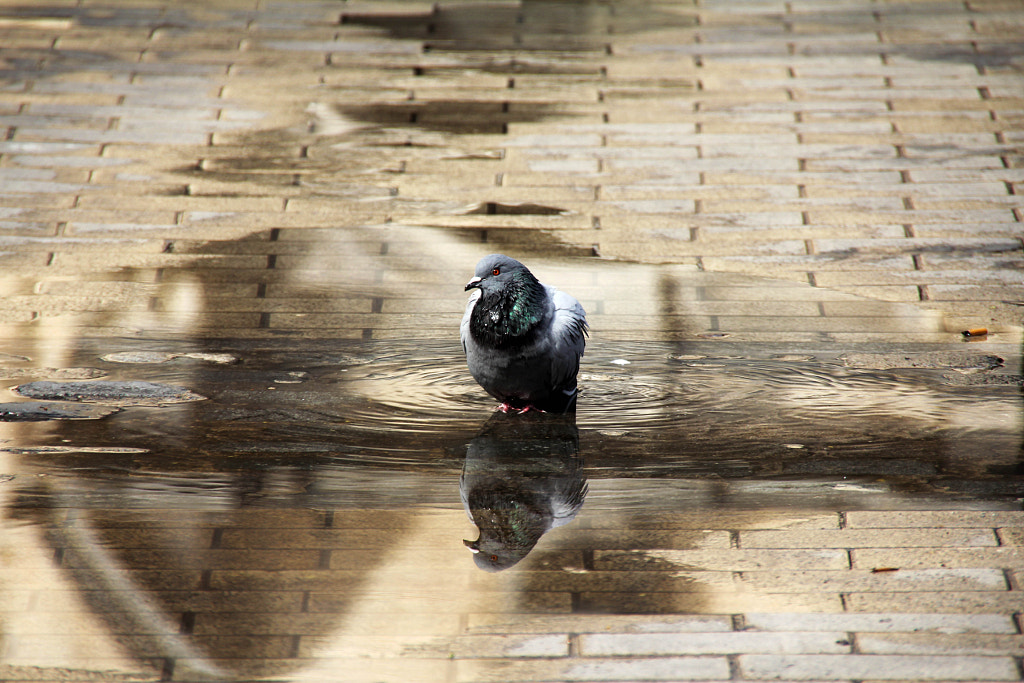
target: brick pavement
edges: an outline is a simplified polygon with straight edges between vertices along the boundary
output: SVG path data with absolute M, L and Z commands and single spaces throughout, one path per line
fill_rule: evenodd
M 1020 99 L 1015 37 L 1023 30 L 1013 3 L 745 3 L 741 12 L 727 2 L 651 4 L 658 28 L 639 6 L 566 5 L 550 16 L 533 3 L 495 9 L 503 19 L 478 32 L 466 27 L 485 20 L 472 6 L 302 4 L 301 12 L 233 4 L 113 10 L 11 6 L 4 23 L 11 40 L 2 99 L 3 253 L 8 290 L 22 271 L 35 282 L 130 268 L 151 283 L 155 273 L 194 269 L 197 240 L 211 265 L 258 271 L 266 264 L 237 253 L 236 239 L 275 240 L 281 229 L 378 225 L 385 222 L 459 229 L 509 247 L 546 246 L 613 259 L 681 263 L 701 269 L 781 278 L 882 300 L 912 302 L 946 312 L 952 324 L 1019 325 L 1021 300 Z M 19 302 L 3 315 L 12 322 L 53 316 L 44 286 L 35 305 Z M 111 247 L 123 255 L 116 266 L 103 260 Z M 566 24 L 580 35 L 562 45 Z
M 665 3 L 129 2 L 0 3 L 0 337 L 56 368 L 69 361 L 75 339 L 317 338 L 367 340 L 430 338 L 458 324 L 463 294 L 452 287 L 480 254 L 499 249 L 535 256 L 554 281 L 573 281 L 594 326 L 594 343 L 729 339 L 774 344 L 958 344 L 963 327 L 987 326 L 992 333 L 976 346 L 1018 361 L 1022 303 L 1022 50 L 1024 12 L 1016 1 L 710 1 Z M 4 527 L 4 555 L 0 658 L 4 680 L 255 678 L 454 681 L 599 680 L 1019 680 L 1021 676 L 1021 512 L 988 501 L 949 510 L 737 511 L 591 517 L 556 533 L 523 571 L 484 576 L 467 564 L 463 547 L 437 544 L 466 523 L 461 511 L 406 514 L 245 511 L 219 516 L 179 511 L 176 522 L 128 517 L 130 531 L 99 511 L 89 520 L 128 571 L 129 584 L 105 584 L 91 540 L 58 513 L 47 539 L 28 526 Z M 168 619 L 140 623 L 131 601 L 141 595 Z M 467 588 L 457 599 L 437 583 L 457 581 Z M 371 518 L 391 520 L 377 536 Z

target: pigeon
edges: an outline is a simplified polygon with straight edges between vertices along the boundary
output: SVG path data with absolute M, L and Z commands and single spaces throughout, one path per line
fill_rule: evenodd
M 491 395 L 500 401 L 501 412 L 537 410 L 562 414 L 576 409 L 577 376 L 588 330 L 584 309 L 574 297 L 542 283 L 521 262 L 501 254 L 491 254 L 481 259 L 476 266 L 475 275 L 464 288 L 472 291 L 461 324 L 461 339 L 470 372 L 476 381 Z
M 572 521 L 583 505 L 588 489 L 583 473 L 583 461 L 579 454 L 579 436 L 574 414 L 556 415 L 534 412 L 522 417 L 495 412 L 480 433 L 469 442 L 459 486 L 463 506 L 470 519 L 479 528 L 479 538 L 463 542 L 472 551 L 475 564 L 481 569 L 490 572 L 502 571 L 520 562 L 531 552 L 545 533 Z

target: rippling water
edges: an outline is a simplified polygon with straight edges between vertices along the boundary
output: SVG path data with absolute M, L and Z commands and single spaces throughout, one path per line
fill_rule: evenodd
M 241 361 L 232 365 L 183 360 L 110 366 L 114 375 L 189 386 L 210 400 L 165 407 L 128 407 L 101 420 L 76 420 L 22 425 L 18 459 L 26 471 L 68 481 L 62 492 L 86 498 L 122 495 L 144 502 L 164 494 L 225 503 L 241 500 L 281 501 L 293 497 L 342 497 L 350 500 L 454 505 L 458 500 L 430 477 L 449 477 L 461 470 L 466 453 L 494 415 L 495 403 L 470 378 L 458 343 L 364 342 L 343 346 L 311 343 L 299 351 L 273 347 L 217 349 L 234 353 Z M 946 479 L 994 479 L 1018 467 L 1022 429 L 1019 392 L 1013 387 L 967 387 L 950 384 L 941 370 L 867 370 L 844 366 L 840 359 L 799 352 L 772 356 L 745 354 L 743 346 L 597 342 L 590 344 L 580 374 L 581 396 L 574 426 L 579 431 L 579 454 L 591 479 L 795 479 L 867 477 L 907 487 L 944 488 Z

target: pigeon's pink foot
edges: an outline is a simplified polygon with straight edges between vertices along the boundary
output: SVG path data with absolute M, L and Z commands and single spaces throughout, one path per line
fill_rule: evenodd
M 545 411 L 529 404 L 522 408 L 518 408 L 513 406 L 508 403 L 503 402 L 498 406 L 497 410 L 503 413 L 523 414 L 530 412 L 535 412 L 544 413 Z

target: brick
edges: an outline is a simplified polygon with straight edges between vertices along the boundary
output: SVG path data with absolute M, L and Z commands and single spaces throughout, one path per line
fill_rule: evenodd
M 968 214 L 976 221 L 995 223 L 1012 221 L 1012 212 L 1008 209 L 992 209 L 988 210 L 926 209 L 891 212 L 880 209 L 875 214 L 874 221 L 895 224 L 912 224 L 945 223 L 964 220 Z M 808 211 L 808 220 L 813 223 L 857 224 L 863 222 L 869 222 L 868 213 L 854 209 L 839 211 L 820 210 L 812 208 Z
M 704 200 L 713 198 L 724 199 L 737 199 L 762 198 L 775 200 L 788 199 L 796 199 L 798 195 L 796 186 L 790 185 L 772 184 L 738 186 L 662 183 L 619 185 L 601 185 L 601 199 L 606 200 L 628 200 L 661 198 L 671 196 L 698 198 Z
M 222 212 L 276 212 L 284 209 L 284 199 L 275 197 L 199 197 L 177 196 L 172 197 L 142 196 L 135 194 L 121 194 L 108 192 L 99 194 L 83 194 L 80 198 L 78 206 L 85 209 L 116 210 L 130 209 L 141 210 Z
M 858 650 L 865 654 L 952 655 L 1014 656 L 1018 656 L 1024 647 L 1024 637 L 1017 635 L 971 634 L 905 633 L 889 634 L 857 634 Z
M 281 591 L 263 591 L 253 592 L 243 591 L 231 593 L 199 591 L 147 591 L 147 596 L 154 600 L 167 612 L 181 612 L 185 611 L 206 612 L 268 611 L 278 613 L 298 612 L 302 609 L 303 597 L 301 593 Z M 40 612 L 59 612 L 73 609 L 77 602 L 70 596 L 63 595 L 61 591 L 51 591 L 40 597 L 35 606 Z M 97 591 L 97 595 L 89 597 L 96 599 L 110 599 L 110 591 Z M 108 611 L 115 613 L 130 610 L 126 608 L 119 609 L 115 607 Z M 118 605 L 126 605 L 127 601 Z M 83 605 L 82 609 L 89 609 Z
M 337 619 L 335 614 L 291 613 L 270 614 L 255 612 L 204 612 L 196 615 L 193 633 L 199 635 L 231 634 L 236 635 L 261 635 L 320 636 L 336 627 Z M 445 634 L 455 634 L 459 632 L 459 616 L 451 612 L 424 611 L 420 612 L 381 614 L 349 614 L 347 622 L 355 632 L 370 633 L 380 636 L 413 636 L 424 633 Z
M 337 672 L 358 672 L 361 680 L 419 680 L 436 681 L 445 680 L 449 664 L 442 660 L 408 658 L 399 660 L 333 657 L 322 655 L 316 658 L 290 658 L 276 659 L 255 657 L 246 659 L 236 658 L 200 658 L 196 659 L 176 658 L 172 681 L 189 682 L 226 674 L 239 680 L 266 679 L 277 679 L 291 675 L 297 670 L 325 679 L 337 676 Z M 160 665 L 153 667 L 159 673 Z M 110 666 L 113 671 L 117 666 Z
M 30 194 L 74 194 L 86 188 L 84 184 L 66 183 L 51 181 L 19 180 L 5 180 L 3 186 L 3 192 L 13 194 L 23 193 Z
M 852 296 L 834 290 L 822 289 L 803 284 L 779 281 L 775 281 L 771 289 L 771 299 L 776 303 L 791 302 L 801 304 L 800 309 L 804 309 L 803 304 L 811 302 L 830 302 L 834 301 L 851 302 Z M 746 301 L 760 302 L 762 306 L 765 298 L 764 288 L 769 281 L 763 281 L 765 285 L 752 279 L 751 283 L 757 282 L 757 286 L 745 286 L 739 283 L 732 285 L 711 285 L 703 287 L 704 301 L 708 302 L 717 301 L 742 303 Z
M 847 285 L 862 286 L 895 285 L 904 285 L 913 283 L 933 285 L 993 285 L 1024 282 L 1019 271 L 993 268 L 985 271 L 977 272 L 965 270 L 947 270 L 909 271 L 891 270 L 887 272 L 851 271 L 834 271 L 815 270 L 815 283 L 821 287 L 843 287 Z
M 825 316 L 834 317 L 873 317 L 877 318 L 898 317 L 910 317 L 919 322 L 923 316 L 922 311 L 916 307 L 902 306 L 887 302 L 866 300 L 867 301 L 825 301 L 821 303 L 821 308 Z M 914 295 L 911 301 L 919 301 L 919 295 L 914 287 Z
M 931 612 L 993 613 L 1000 612 L 1010 614 L 1019 610 L 1023 595 L 1019 592 L 1002 591 L 996 592 L 973 591 L 969 592 L 925 592 L 903 593 L 852 593 L 846 596 L 845 603 L 850 611 Z
M 540 635 L 531 634 L 527 635 L 465 636 L 457 638 L 449 647 L 451 657 L 464 659 L 482 657 L 497 657 L 506 656 L 522 658 L 535 657 L 566 657 L 569 653 L 568 637 L 562 634 Z
M 96 530 L 104 544 L 119 549 L 157 549 L 164 550 L 173 548 L 182 549 L 208 548 L 212 539 L 212 531 L 208 529 L 199 531 L 187 528 L 177 529 L 165 529 L 159 534 L 151 527 L 147 527 L 144 531 L 136 528 L 111 528 Z M 91 539 L 86 540 L 73 536 L 61 540 L 65 549 L 88 548 L 92 544 Z
M 347 634 L 340 642 L 334 637 L 303 637 L 298 652 L 299 657 L 314 658 L 328 650 L 333 657 L 363 658 L 372 652 L 375 658 L 420 658 L 461 659 L 513 657 L 517 658 L 564 657 L 568 656 L 568 638 L 565 634 L 487 635 L 455 636 L 449 639 L 427 632 L 417 637 L 404 636 L 352 635 Z
M 974 210 L 983 211 L 990 208 L 1005 207 L 1009 209 L 1020 208 L 1022 201 L 1014 194 L 1017 190 L 1004 187 L 1004 192 L 987 195 L 980 193 L 959 195 L 952 193 L 945 195 L 935 195 L 923 193 L 909 192 L 913 200 L 915 208 L 923 211 L 954 210 Z
M 727 632 L 733 629 L 732 618 L 727 615 L 670 615 L 662 616 L 640 615 L 590 615 L 584 614 L 556 615 L 471 613 L 468 618 L 468 630 L 472 633 L 587 633 L 612 631 L 617 634 L 644 633 L 686 633 Z
M 1015 254 L 1007 253 L 1000 258 L 993 255 L 977 256 L 952 253 L 954 254 L 925 254 L 919 259 L 923 269 L 926 273 L 933 268 L 943 272 L 947 272 L 955 270 L 970 271 L 992 267 L 994 259 L 998 258 L 998 265 L 1006 270 L 1024 267 L 1024 253 Z M 1008 282 L 1008 284 L 1024 284 L 1024 277 L 1016 277 Z
M 748 613 L 744 615 L 745 627 L 761 630 L 774 631 L 806 631 L 829 630 L 851 632 L 883 633 L 930 632 L 945 634 L 1015 634 L 1017 630 L 1011 616 L 1003 614 L 973 614 L 951 613 L 941 614 L 865 613 L 818 614 L 782 613 Z
M 99 145 L 67 142 L 17 140 L 1 140 L 0 145 L 0 153 L 25 155 L 30 154 L 49 155 L 70 152 L 88 152 L 92 156 L 99 156 L 100 150 Z
M 239 590 L 306 590 L 315 589 L 326 592 L 350 591 L 354 594 L 358 593 L 359 586 L 365 581 L 365 572 L 358 569 L 318 569 L 281 569 L 270 571 L 255 569 L 238 570 L 224 569 L 214 569 L 210 576 L 209 585 L 214 590 L 230 591 Z M 403 575 L 392 577 L 397 581 L 401 582 L 408 592 L 428 593 L 437 589 L 437 580 L 435 576 L 413 577 Z M 387 576 L 387 572 L 380 570 L 379 575 Z
M 1015 286 L 1011 285 L 1004 286 L 962 285 L 928 284 L 928 296 L 931 301 L 953 301 L 968 302 L 987 301 L 1024 300 L 1024 283 Z
M 510 147 L 522 147 L 535 148 L 539 150 L 548 150 L 546 154 L 551 154 L 552 150 L 560 147 L 569 149 L 583 147 L 597 148 L 602 146 L 602 137 L 597 134 L 550 133 L 544 134 L 518 134 L 508 140 L 505 144 Z
M 969 157 L 958 157 L 948 156 L 938 160 L 922 156 L 893 159 L 858 159 L 854 158 L 844 159 L 836 159 L 820 158 L 807 160 L 805 168 L 813 172 L 829 172 L 844 171 L 850 173 L 859 173 L 863 171 L 908 170 L 933 166 L 940 160 L 943 166 L 954 169 L 973 169 L 980 170 L 1004 168 L 1001 158 L 993 154 L 988 155 L 973 155 Z
M 954 237 L 973 236 L 988 234 L 1007 237 L 1017 235 L 1020 231 L 1020 224 L 1007 222 L 995 223 L 978 223 L 969 225 L 961 224 L 919 224 L 914 227 L 915 234 L 921 237 L 941 237 L 950 236 Z
M 791 223 L 783 225 L 759 224 L 752 222 L 747 225 L 700 225 L 699 230 L 700 238 L 710 243 L 727 241 L 731 244 L 752 243 L 771 240 L 800 240 L 804 242 L 805 250 L 809 240 L 832 237 L 891 238 L 903 237 L 906 231 L 902 226 L 892 225 L 864 226 L 839 226 L 816 224 Z
M 781 210 L 779 211 L 762 211 L 735 213 L 728 211 L 720 211 L 712 213 L 703 213 L 692 219 L 700 224 L 704 230 L 716 227 L 726 227 L 732 229 L 740 226 L 747 229 L 760 229 L 783 226 L 805 226 L 801 212 L 791 210 Z
M 713 529 L 769 528 L 773 529 L 796 528 L 838 528 L 840 518 L 835 513 L 810 510 L 795 511 L 783 509 L 766 508 L 755 511 L 732 509 L 703 510 L 699 512 L 671 511 L 656 513 L 632 513 L 627 520 L 613 516 L 604 516 L 589 520 L 587 528 L 598 529 L 635 530 L 684 529 L 701 531 L 700 539 L 712 533 L 717 541 L 718 535 Z
M 807 317 L 799 318 L 778 316 L 773 318 L 761 316 L 718 316 L 718 327 L 723 331 L 764 332 L 780 330 L 835 333 L 850 332 L 886 332 L 892 334 L 921 331 L 923 321 L 918 318 L 909 319 L 889 316 L 859 316 L 843 317 L 829 313 L 826 317 Z
M 743 677 L 748 679 L 797 680 L 849 679 L 862 680 L 908 680 L 912 681 L 933 680 L 953 681 L 960 680 L 1017 680 L 1018 674 L 1013 660 L 1008 657 L 881 655 L 770 655 L 740 655 L 739 664 Z
M 894 284 L 905 284 L 908 275 L 899 273 L 913 273 L 911 282 L 921 280 L 921 273 L 914 270 L 913 260 L 909 255 L 867 259 L 834 258 L 827 255 L 805 255 L 755 256 L 740 255 L 736 256 L 710 256 L 701 259 L 705 268 L 730 272 L 745 272 L 771 276 L 782 276 L 795 272 L 814 272 L 817 286 L 826 287 L 833 283 L 865 285 Z
M 673 569 L 686 568 L 693 570 L 720 571 L 750 571 L 762 569 L 845 569 L 849 566 L 846 551 L 837 549 L 775 549 L 745 550 L 704 550 L 608 551 L 595 551 L 595 567 L 617 570 L 630 570 L 665 567 Z
M 58 676 L 67 675 L 60 673 L 60 668 L 34 665 L 22 664 L 13 661 L 9 663 L 5 661 L 0 667 L 0 674 L 5 682 L 16 683 L 39 683 L 43 681 L 59 680 Z M 125 673 L 126 676 L 136 676 L 140 678 L 151 678 L 162 669 L 160 659 L 140 658 L 135 661 L 130 669 L 131 673 Z M 108 671 L 125 671 L 126 667 L 124 663 L 123 655 L 111 655 L 104 653 L 90 653 L 90 659 L 95 662 L 96 669 Z
M 205 569 L 314 569 L 320 566 L 320 553 L 316 550 L 305 549 L 288 551 L 262 550 L 222 550 L 210 549 L 197 554 L 192 563 Z M 177 565 L 175 560 L 181 558 L 181 552 L 173 549 L 148 549 L 124 549 L 117 551 L 123 562 L 136 570 L 151 569 L 155 570 Z M 88 567 L 88 561 L 71 553 L 64 563 L 69 567 Z
M 944 187 L 958 183 L 976 184 L 981 183 L 988 186 L 1009 182 L 1024 182 L 1024 168 L 1005 168 L 982 170 L 975 170 L 932 168 L 918 168 L 907 172 L 913 185 L 930 184 L 936 184 Z
M 559 569 L 551 571 L 524 570 L 521 577 L 534 590 L 556 592 L 592 592 L 683 593 L 732 590 L 735 584 L 729 572 L 643 571 L 615 572 L 594 571 L 582 572 L 566 572 Z
M 257 638 L 228 636 L 213 636 L 189 639 L 195 646 L 224 658 L 248 657 L 257 651 L 261 658 L 287 658 L 291 650 L 291 639 L 285 636 Z M 109 636 L 98 634 L 94 636 L 80 634 L 73 636 L 65 636 L 19 637 L 8 656 L 22 661 L 43 659 L 54 651 L 67 651 L 74 648 L 102 652 Z M 159 652 L 166 642 L 167 634 L 144 635 L 121 635 L 118 640 L 122 645 L 136 652 Z
M 5 323 L 28 323 L 33 321 L 36 319 L 36 315 L 32 310 L 10 311 L 6 311 L 0 310 L 0 322 Z M 0 254 L 0 258 L 2 258 L 2 254 Z
M 839 594 L 815 593 L 744 593 L 724 590 L 710 593 L 702 592 L 655 592 L 645 593 L 604 591 L 579 593 L 580 609 L 592 612 L 616 614 L 654 614 L 691 613 L 732 614 L 748 610 L 761 611 L 776 611 L 837 612 L 843 610 L 843 603 Z
M 1002 546 L 1013 546 L 1024 547 L 1024 527 L 1019 526 L 1004 528 L 997 528 L 997 533 Z
M 1011 568 L 1024 565 L 1024 548 L 1002 546 L 1004 547 L 984 547 L 962 548 L 953 547 L 921 548 L 910 550 L 898 548 L 859 548 L 852 551 L 853 566 L 860 568 L 889 567 L 915 568 L 946 567 L 954 568 L 987 567 Z
M 552 547 L 565 548 L 613 549 L 670 548 L 684 547 L 693 549 L 730 548 L 730 532 L 723 530 L 707 530 L 691 531 L 669 530 L 611 529 L 606 531 L 588 530 L 553 542 Z
M 634 680 L 655 681 L 724 680 L 729 678 L 729 665 L 726 657 L 665 657 L 661 658 L 598 658 L 576 659 L 569 661 L 552 660 L 534 663 L 513 660 L 459 661 L 456 667 L 456 681 L 499 681 L 509 683 L 517 683 L 521 681 L 623 681 Z
M 847 528 L 882 528 L 940 527 L 945 528 L 1019 526 L 1024 527 L 1024 512 L 1008 510 L 976 511 L 967 510 L 929 511 L 907 510 L 909 511 L 851 511 L 846 514 Z
M 844 632 L 791 633 L 747 632 L 667 634 L 662 633 L 646 634 L 588 634 L 580 637 L 580 654 L 584 656 L 677 655 L 711 655 L 749 653 L 777 654 L 782 653 L 804 654 L 809 653 L 841 653 L 851 651 Z
M 982 547 L 999 545 L 991 529 L 966 528 L 952 529 L 933 528 L 925 529 L 890 529 L 882 531 L 850 529 L 838 530 L 760 530 L 741 532 L 740 541 L 742 548 L 918 548 L 951 547 Z
M 494 612 L 512 613 L 525 611 L 543 614 L 569 613 L 572 609 L 572 596 L 568 593 L 555 593 L 524 591 L 518 592 L 476 591 L 471 594 L 454 595 L 445 589 L 431 592 L 413 592 L 404 596 L 400 604 L 394 604 L 394 610 L 398 614 L 434 611 L 440 602 L 446 603 L 446 608 L 454 612 L 463 612 L 471 610 L 482 601 Z M 367 590 L 356 594 L 309 592 L 309 612 L 334 614 L 349 608 L 354 600 L 383 601 L 394 595 L 392 587 L 378 590 Z
M 199 590 L 202 579 L 201 571 L 181 570 L 163 568 L 156 570 L 126 570 L 123 575 L 137 586 L 143 587 L 147 590 L 164 591 L 184 591 Z M 37 622 L 21 621 L 20 634 L 73 635 L 80 632 L 83 626 L 82 622 L 68 622 L 57 620 L 41 619 Z M 156 634 L 163 633 L 162 626 L 157 620 L 144 625 L 140 624 L 130 625 L 126 624 L 112 625 L 107 633 L 124 634 Z M 104 578 L 101 571 L 84 570 L 76 571 L 91 586 L 101 585 Z M 24 580 L 25 566 L 7 570 L 8 578 L 13 579 L 9 585 L 15 585 Z
M 949 569 L 941 568 L 876 572 L 869 570 L 783 572 L 761 571 L 745 572 L 740 584 L 749 590 L 769 592 L 852 592 L 875 591 L 911 592 L 922 590 L 980 591 L 1003 590 L 1008 588 L 1002 569 L 986 568 L 969 568 Z
M 19 139 L 28 140 L 35 138 L 47 140 L 57 140 L 89 144 L 132 144 L 136 145 L 151 144 L 174 144 L 203 145 L 208 143 L 208 131 L 164 130 L 151 128 L 140 130 L 109 130 L 95 130 L 83 128 L 57 128 L 48 126 L 44 128 L 35 128 L 23 127 L 18 129 Z

